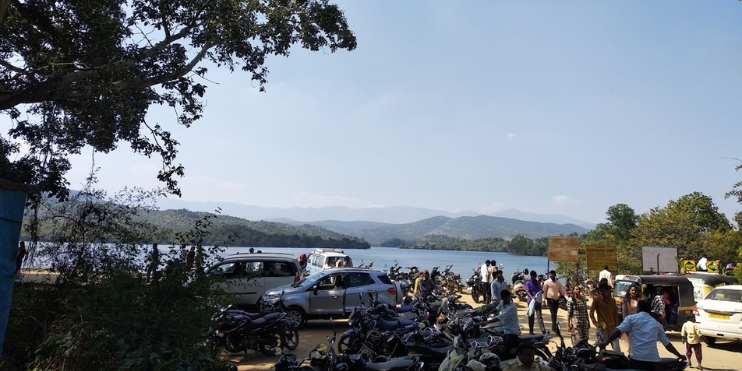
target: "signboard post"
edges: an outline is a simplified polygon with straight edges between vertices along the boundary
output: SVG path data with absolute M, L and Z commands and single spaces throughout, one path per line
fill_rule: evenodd
M 586 245 L 586 258 L 588 270 L 600 271 L 606 265 L 610 271 L 617 272 L 618 268 L 617 261 L 617 250 L 616 246 L 600 245 Z
M 576 263 L 578 260 L 578 237 L 574 236 L 549 236 L 549 246 L 548 259 L 549 261 L 564 262 L 572 262 Z
M 644 246 L 642 249 L 642 267 L 643 271 L 655 273 L 678 273 L 677 252 L 677 248 L 655 247 Z

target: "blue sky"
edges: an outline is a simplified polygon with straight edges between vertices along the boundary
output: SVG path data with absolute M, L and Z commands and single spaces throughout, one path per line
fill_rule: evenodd
M 604 222 L 607 207 L 622 202 L 642 213 L 697 190 L 709 196 L 730 219 L 742 206 L 723 196 L 742 175 L 734 169 L 742 155 L 740 148 L 742 108 L 742 29 L 740 1 L 618 1 L 614 2 L 394 1 L 340 1 L 359 43 L 356 51 L 335 53 L 294 50 L 289 58 L 270 57 L 267 93 L 260 93 L 247 74 L 210 69 L 208 95 L 204 118 L 188 129 L 177 128 L 170 110 L 153 110 L 148 120 L 162 124 L 181 142 L 179 160 L 186 168 L 186 177 L 180 181 L 185 201 L 225 201 L 271 207 L 376 207 L 405 205 L 454 211 L 469 210 L 488 213 L 511 208 L 543 214 L 559 213 L 592 222 Z M 111 155 L 96 154 L 95 165 L 101 167 L 100 185 L 113 191 L 125 185 L 156 186 L 157 161 L 131 154 L 127 143 Z M 70 176 L 73 188 L 82 181 L 90 165 L 90 153 L 75 158 Z

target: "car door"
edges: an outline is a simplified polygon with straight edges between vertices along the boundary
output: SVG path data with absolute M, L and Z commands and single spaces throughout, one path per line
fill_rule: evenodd
M 320 280 L 315 286 L 312 293 L 309 297 L 309 310 L 311 314 L 327 314 L 340 316 L 344 314 L 344 300 L 345 294 L 344 275 L 336 273 L 334 274 L 329 274 Z
M 364 301 L 368 302 L 368 293 L 376 294 L 376 283 L 369 273 L 363 272 L 358 272 L 356 273 L 350 273 L 346 275 L 345 309 L 345 313 L 350 313 L 354 308 L 360 305 L 362 296 Z
M 262 262 L 236 261 L 231 261 L 220 264 L 211 269 L 209 273 L 210 276 L 220 276 L 225 279 L 221 286 L 225 293 L 233 295 L 233 303 L 240 305 L 255 305 L 262 294 L 259 294 L 260 289 L 263 285 L 263 279 L 259 272 Z

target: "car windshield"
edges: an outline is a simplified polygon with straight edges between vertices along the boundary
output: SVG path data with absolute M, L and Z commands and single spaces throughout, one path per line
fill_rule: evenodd
M 726 301 L 738 303 L 742 303 L 742 291 L 738 290 L 730 289 L 713 289 L 706 298 L 708 300 L 713 300 Z
M 308 287 L 312 285 L 316 282 L 322 277 L 324 276 L 324 272 L 318 272 L 304 278 L 298 282 L 295 283 L 290 286 L 292 287 Z
M 615 297 L 621 297 L 625 296 L 628 290 L 632 284 L 634 282 L 622 281 L 618 281 L 615 283 L 614 296 Z

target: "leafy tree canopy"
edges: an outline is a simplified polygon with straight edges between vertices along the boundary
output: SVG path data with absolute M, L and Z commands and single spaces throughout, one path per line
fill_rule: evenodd
M 148 156 L 159 155 L 163 165 L 158 175 L 172 193 L 180 194 L 175 177 L 183 175 L 183 167 L 176 163 L 178 141 L 158 123 L 151 123 L 144 119 L 151 105 L 159 105 L 174 108 L 177 123 L 188 127 L 201 117 L 206 86 L 202 82 L 208 71 L 204 65 L 210 62 L 220 68 L 239 69 L 250 74 L 263 91 L 268 72 L 265 62 L 267 55 L 288 56 L 293 44 L 314 51 L 354 50 L 357 41 L 340 9 L 326 0 L 118 0 L 81 1 L 61 0 L 11 0 L 0 24 L 0 110 L 14 121 L 8 138 L 0 137 L 0 178 L 38 184 L 43 190 L 64 199 L 68 194 L 64 174 L 71 168 L 67 157 L 88 146 L 103 154 L 113 150 L 122 142 L 128 142 L 135 152 Z M 0 6 L 1 13 L 9 1 L 2 0 Z M 21 154 L 21 144 L 29 150 Z

